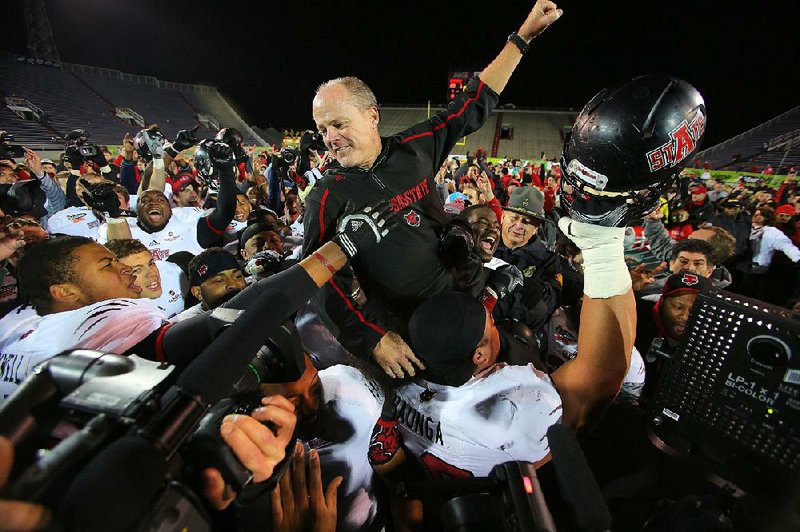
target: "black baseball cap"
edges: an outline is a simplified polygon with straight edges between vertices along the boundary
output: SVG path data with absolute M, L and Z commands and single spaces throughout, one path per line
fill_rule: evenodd
M 432 297 L 424 301 L 413 314 L 409 322 L 409 335 L 414 352 L 426 360 L 434 362 L 453 362 L 465 359 L 470 356 L 482 339 L 485 327 L 486 314 L 485 307 L 477 300 L 464 292 L 450 291 Z

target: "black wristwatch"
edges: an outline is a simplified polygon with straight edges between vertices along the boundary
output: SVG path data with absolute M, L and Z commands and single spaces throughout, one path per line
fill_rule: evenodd
M 527 53 L 530 47 L 529 43 L 528 43 L 515 32 L 512 32 L 508 37 L 507 41 L 515 44 L 523 55 Z

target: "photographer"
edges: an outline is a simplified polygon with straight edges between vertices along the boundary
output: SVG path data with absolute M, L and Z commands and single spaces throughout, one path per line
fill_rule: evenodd
M 292 438 L 296 421 L 293 405 L 283 397 L 263 397 L 261 406 L 248 415 L 230 415 L 225 417 L 220 427 L 220 434 L 226 445 L 232 449 L 236 457 L 253 475 L 253 483 L 257 484 L 271 478 L 275 467 L 285 459 L 285 450 Z M 53 516 L 49 510 L 40 505 L 19 501 L 0 499 L 0 531 L 15 531 L 38 530 L 50 524 Z M 202 492 L 211 508 L 222 511 L 235 500 L 237 494 L 232 492 L 217 469 L 207 467 L 202 473 Z M 0 489 L 4 488 L 10 475 L 13 463 L 14 449 L 10 441 L 0 435 Z

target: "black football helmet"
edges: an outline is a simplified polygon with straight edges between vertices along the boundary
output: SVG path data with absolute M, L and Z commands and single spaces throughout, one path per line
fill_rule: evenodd
M 562 176 L 562 202 L 573 219 L 591 224 L 621 228 L 657 207 L 660 198 L 673 183 L 701 144 L 706 127 L 706 108 L 701 94 L 685 81 L 665 75 L 647 75 L 634 78 L 624 83 L 601 91 L 591 99 L 578 116 L 571 132 L 565 140 L 561 161 Z
M 219 174 L 216 172 L 212 158 L 212 149 L 211 145 L 216 141 L 207 139 L 202 141 L 197 146 L 193 158 L 194 167 L 197 171 L 197 176 L 200 181 L 208 187 L 209 193 L 214 194 L 219 190 Z

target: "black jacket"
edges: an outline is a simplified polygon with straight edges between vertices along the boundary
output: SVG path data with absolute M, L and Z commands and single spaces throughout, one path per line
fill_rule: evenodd
M 439 233 L 448 220 L 438 195 L 433 178 L 459 139 L 481 127 L 498 101 L 498 94 L 475 77 L 463 93 L 449 103 L 448 109 L 411 128 L 391 137 L 382 138 L 382 150 L 370 171 L 334 166 L 326 170 L 324 177 L 316 183 L 306 200 L 304 219 L 304 257 L 335 236 L 337 222 L 349 200 L 356 210 L 379 200 L 387 200 L 402 219 L 400 224 L 374 251 L 354 258 L 351 271 L 343 268 L 320 292 L 314 302 L 332 332 L 350 352 L 362 358 L 368 358 L 376 344 L 389 328 L 402 334 L 408 317 L 423 299 L 451 288 L 453 279 L 437 257 Z M 351 297 L 354 271 L 368 300 L 365 308 L 360 308 Z
M 493 314 L 497 317 L 518 319 L 533 328 L 540 327 L 561 304 L 561 295 L 563 282 L 561 269 L 557 255 L 547 249 L 539 235 L 535 234 L 528 243 L 512 250 L 500 242 L 494 256 L 516 266 L 524 274 L 524 289 L 513 294 L 499 301 Z M 525 297 L 525 294 L 540 294 L 539 303 L 533 308 L 530 304 L 531 297 Z

